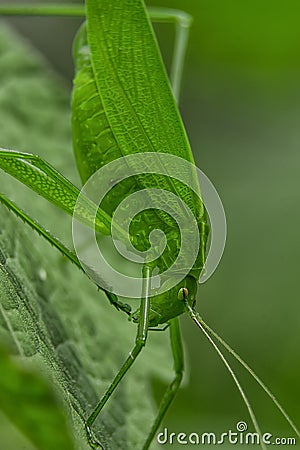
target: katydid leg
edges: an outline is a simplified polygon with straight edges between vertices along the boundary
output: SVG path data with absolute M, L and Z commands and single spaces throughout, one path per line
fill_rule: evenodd
M 170 324 L 168 323 L 160 327 L 149 327 L 148 331 L 149 329 L 149 331 L 162 332 L 169 328 Z
M 153 22 L 168 23 L 174 23 L 176 28 L 174 48 L 170 76 L 170 81 L 175 99 L 178 104 L 179 101 L 180 91 L 185 57 L 189 36 L 190 29 L 192 22 L 192 17 L 188 14 L 180 10 L 165 8 L 153 8 L 149 8 L 149 16 Z
M 134 347 L 127 358 L 125 362 L 115 377 L 113 381 L 107 390 L 94 410 L 88 418 L 86 422 L 86 429 L 89 442 L 92 448 L 101 445 L 101 444 L 94 440 L 91 429 L 92 426 L 99 414 L 115 390 L 140 353 L 145 344 L 147 339 L 149 318 L 150 302 L 149 294 L 150 290 L 150 283 L 151 271 L 149 267 L 145 267 L 143 271 L 143 282 L 142 295 L 140 307 L 140 312 L 137 333 Z
M 64 256 L 70 261 L 75 264 L 78 268 L 84 272 L 83 267 L 75 254 L 54 236 L 42 226 L 34 219 L 32 218 L 21 209 L 13 202 L 4 195 L 0 193 L 0 202 L 4 205 L 18 217 L 26 223 L 39 234 L 42 236 Z M 104 289 L 102 289 L 106 295 L 109 301 L 116 309 L 124 312 L 128 315 L 130 315 L 131 311 L 130 305 L 123 303 L 119 301 L 116 295 Z
M 52 166 L 41 158 L 35 155 L 12 150 L 0 149 L 0 168 L 13 177 L 27 186 L 38 194 L 69 214 L 73 215 L 77 199 L 81 191 L 69 181 Z M 86 197 L 84 206 L 84 210 L 78 210 L 76 216 L 85 223 L 103 234 L 110 234 L 111 219 L 104 211 L 99 208 L 96 217 L 94 217 L 95 207 L 94 203 Z
M 148 7 L 149 16 L 152 22 L 167 23 L 174 23 L 176 28 L 176 32 L 173 56 L 173 60 L 170 75 L 170 79 L 175 99 L 178 103 L 180 92 L 180 88 L 185 57 L 190 28 L 192 21 L 192 17 L 188 14 L 182 11 L 176 9 L 156 7 Z M 0 5 L 0 15 L 15 16 L 44 16 L 81 17 L 85 17 L 85 10 L 84 6 L 73 4 L 55 4 L 17 5 L 19 4 L 11 5 Z
M 149 447 L 172 401 L 176 395 L 180 386 L 183 374 L 184 366 L 183 348 L 182 343 L 180 327 L 179 321 L 177 317 L 170 321 L 170 328 L 169 326 L 172 352 L 174 362 L 174 366 L 175 376 L 173 380 L 165 392 L 160 404 L 158 413 L 145 443 L 142 450 L 147 450 Z
M 54 4 L 55 3 L 49 4 L 21 4 L 21 0 L 20 3 L 11 5 L 10 3 L 0 5 L 0 15 L 7 16 L 34 16 L 41 17 L 45 16 L 64 17 L 85 17 L 85 8 L 83 5 L 73 4 L 58 4 L 60 3 Z

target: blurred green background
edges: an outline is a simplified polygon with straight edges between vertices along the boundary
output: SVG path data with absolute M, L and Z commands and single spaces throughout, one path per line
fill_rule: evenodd
M 223 336 L 242 356 L 277 396 L 296 423 L 300 424 L 299 344 L 300 338 L 299 277 L 300 245 L 299 231 L 300 111 L 300 52 L 299 1 L 257 0 L 184 0 L 164 0 L 163 4 L 153 0 L 146 4 L 185 9 L 194 17 L 182 88 L 181 109 L 197 164 L 212 180 L 224 204 L 228 223 L 228 238 L 224 255 L 220 265 L 211 279 L 199 288 L 198 309 L 205 320 Z M 188 318 L 183 318 L 182 322 L 187 353 L 187 370 L 189 381 L 180 392 L 163 425 L 173 432 L 213 432 L 233 430 L 238 421 L 245 420 L 252 429 L 245 407 L 233 383 L 215 352 Z M 41 50 L 70 86 L 72 78 L 71 42 L 80 21 L 68 19 L 19 19 L 10 21 Z M 247 375 L 234 364 L 245 389 L 249 396 L 263 430 L 277 436 L 293 436 L 292 432 L 270 401 Z M 174 32 L 170 25 L 156 25 L 165 60 L 169 64 Z M 158 381 L 153 383 L 155 394 L 158 400 L 163 387 Z

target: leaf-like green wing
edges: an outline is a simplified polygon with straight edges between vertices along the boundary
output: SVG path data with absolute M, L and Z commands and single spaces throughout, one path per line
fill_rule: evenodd
M 113 2 L 106 0 L 99 2 L 95 0 L 86 0 L 88 41 L 91 52 L 92 65 L 96 84 L 99 92 L 108 121 L 122 155 L 144 152 L 168 153 L 177 155 L 193 163 L 194 161 L 185 130 L 175 102 L 152 28 L 143 1 L 139 0 L 117 0 Z M 159 188 L 170 190 L 181 197 L 198 219 L 203 211 L 199 199 L 192 195 L 189 189 L 173 179 L 168 178 L 156 177 Z M 139 183 L 145 187 L 149 186 L 147 178 L 139 177 Z M 190 176 L 196 175 L 191 172 Z
M 97 85 L 102 98 L 109 121 L 123 154 L 129 154 L 135 152 L 151 151 L 169 153 L 173 153 L 190 161 L 194 161 L 192 155 L 187 138 L 170 86 L 148 17 L 142 1 L 138 0 L 117 0 L 113 2 L 106 0 L 99 2 L 95 0 L 87 0 L 88 40 L 91 49 L 92 61 Z
M 78 168 L 84 183 L 97 169 L 110 162 L 123 156 L 141 152 L 169 153 L 179 156 L 193 163 L 193 158 L 186 135 L 167 77 L 148 17 L 141 1 L 110 2 L 106 1 L 100 3 L 87 1 L 87 30 L 84 24 L 76 38 L 74 48 L 74 57 L 77 70 L 74 83 L 72 109 L 73 143 Z M 151 193 L 151 187 L 170 191 L 184 200 L 198 221 L 204 221 L 201 201 L 187 186 L 174 178 L 141 173 L 133 178 L 126 179 L 113 188 L 101 206 L 110 216 L 123 198 L 140 189 L 147 189 L 147 195 L 154 210 L 146 211 L 131 223 L 131 239 L 135 246 L 142 251 L 147 249 L 149 242 L 148 237 L 152 229 L 162 229 L 168 240 L 166 251 L 156 263 L 162 272 L 173 263 L 177 256 L 180 246 L 180 234 L 175 222 L 169 215 L 161 211 L 161 198 Z M 198 185 L 192 163 L 185 178 L 193 180 L 197 192 Z M 204 251 L 200 251 L 196 267 L 202 268 Z M 178 209 L 178 203 L 173 200 L 173 210 Z M 171 169 L 162 166 L 172 177 Z M 158 161 L 158 172 L 162 163 Z

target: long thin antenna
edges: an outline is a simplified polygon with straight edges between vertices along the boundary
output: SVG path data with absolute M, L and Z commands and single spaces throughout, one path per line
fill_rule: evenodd
M 255 430 L 259 436 L 260 440 L 260 445 L 263 450 L 266 450 L 266 446 L 263 442 L 262 434 L 252 407 L 244 391 L 233 370 L 225 357 L 219 348 L 215 343 L 209 334 L 201 323 L 198 319 L 198 315 L 192 308 L 185 300 L 186 307 L 189 315 L 196 324 L 201 330 L 213 347 L 220 357 L 222 361 L 226 367 L 237 387 L 248 410 L 251 419 L 254 426 Z
M 295 432 L 299 438 L 300 436 L 300 432 L 292 420 L 279 402 L 274 395 L 268 388 L 265 384 L 255 373 L 247 363 L 234 351 L 230 345 L 225 342 L 213 329 L 209 327 L 201 317 L 197 314 L 198 320 L 202 325 L 212 336 L 216 338 L 221 345 L 244 367 L 247 371 L 260 386 L 273 402 Z

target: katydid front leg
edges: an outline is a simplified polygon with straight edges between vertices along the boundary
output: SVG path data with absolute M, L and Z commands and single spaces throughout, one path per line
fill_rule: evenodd
M 89 417 L 86 422 L 86 429 L 89 442 L 92 448 L 96 448 L 100 446 L 103 448 L 101 444 L 94 440 L 91 428 L 96 419 L 114 391 L 130 368 L 138 356 L 145 345 L 147 340 L 149 316 L 150 304 L 150 290 L 151 270 L 149 267 L 145 266 L 143 270 L 143 275 L 142 294 L 140 306 L 140 312 L 137 332 L 134 346 L 128 357 L 111 384 L 90 416 Z

